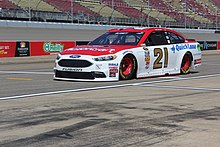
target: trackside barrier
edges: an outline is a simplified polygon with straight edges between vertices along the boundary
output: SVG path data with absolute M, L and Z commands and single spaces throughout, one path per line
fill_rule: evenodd
M 0 42 L 0 58 L 9 57 L 15 57 L 34 56 L 38 56 L 47 55 L 56 54 L 69 48 L 75 47 L 76 46 L 76 42 L 74 41 L 14 41 L 10 42 Z
M 218 46 L 217 50 L 220 50 L 220 41 L 218 41 Z
M 220 45 L 219 47 L 219 41 L 198 41 L 200 44 L 201 50 L 215 50 L 219 49 Z
M 0 42 L 0 58 L 9 57 L 15 57 L 34 56 L 38 56 L 47 55 L 56 54 L 69 48 L 76 47 L 74 46 L 80 45 L 84 45 L 88 43 L 88 41 L 3 41 L 5 42 Z M 220 50 L 220 41 L 199 41 L 201 49 L 202 50 Z

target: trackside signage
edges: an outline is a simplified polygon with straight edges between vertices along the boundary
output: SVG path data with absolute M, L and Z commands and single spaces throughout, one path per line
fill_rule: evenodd
M 33 56 L 38 56 L 47 55 L 56 54 L 70 48 L 72 48 L 76 46 L 76 42 L 74 41 L 13 41 L 9 42 L 0 42 L 0 58 L 7 57 L 14 57 Z
M 19 57 L 30 56 L 30 42 L 28 41 L 17 41 L 16 44 L 16 48 L 15 57 Z
M 44 45 L 44 51 L 47 52 L 62 52 L 64 48 L 64 45 L 60 43 L 54 43 L 54 44 L 50 42 L 45 42 Z
M 65 50 L 69 48 L 72 48 L 76 46 L 76 42 L 74 41 L 48 41 L 44 42 L 41 41 L 37 42 L 31 42 L 31 56 L 36 56 L 47 55 L 56 54 Z
M 0 42 L 0 58 L 9 57 L 15 57 L 16 43 L 17 42 Z
M 216 41 L 199 41 L 201 49 L 202 50 L 217 50 L 218 46 L 218 42 Z

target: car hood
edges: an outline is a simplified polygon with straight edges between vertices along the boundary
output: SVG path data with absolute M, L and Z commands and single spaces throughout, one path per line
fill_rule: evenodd
M 82 46 L 79 46 L 72 48 L 67 49 L 62 52 L 61 51 L 61 55 L 67 55 L 72 54 L 85 55 L 98 56 L 103 55 L 114 54 L 120 51 L 133 48 L 137 47 L 135 46 L 125 46 L 119 45 L 121 46 L 117 45 L 105 45 L 101 46 L 97 45 L 86 45 Z

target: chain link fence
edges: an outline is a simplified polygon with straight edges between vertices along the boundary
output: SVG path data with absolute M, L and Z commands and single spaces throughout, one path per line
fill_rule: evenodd
M 167 27 L 190 28 L 213 29 L 220 30 L 220 15 L 219 11 L 220 9 L 216 7 L 216 10 L 212 10 L 212 13 L 208 14 L 201 12 L 202 13 L 195 12 L 191 10 L 189 11 L 186 7 L 181 10 L 177 10 L 164 8 L 156 9 L 150 6 L 149 1 L 142 4 L 146 5 L 129 5 L 126 3 L 119 3 L 118 0 L 35 0 L 35 2 L 32 0 L 9 0 L 14 5 L 9 8 L 3 7 L 2 9 L 0 5 L 0 20 L 16 20 L 29 21 L 52 22 L 75 23 L 97 24 L 118 25 L 140 26 L 157 27 Z

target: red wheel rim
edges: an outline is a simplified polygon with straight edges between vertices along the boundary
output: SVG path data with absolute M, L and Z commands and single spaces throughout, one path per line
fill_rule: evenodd
M 182 68 L 184 71 L 188 70 L 188 69 L 190 65 L 190 60 L 188 56 L 185 56 L 183 61 Z
M 122 61 L 122 71 L 123 75 L 127 76 L 128 75 L 131 73 L 133 67 L 132 62 L 133 61 L 129 58 L 124 58 Z

